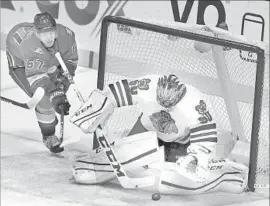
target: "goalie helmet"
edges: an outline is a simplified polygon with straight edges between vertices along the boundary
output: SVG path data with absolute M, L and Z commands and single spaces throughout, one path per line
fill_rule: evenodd
M 39 32 L 44 32 L 54 30 L 56 27 L 56 22 L 54 18 L 48 13 L 46 12 L 41 13 L 37 14 L 34 18 L 34 23 L 35 29 Z
M 162 106 L 166 108 L 170 108 L 176 105 L 184 96 L 186 92 L 186 88 L 184 84 L 180 84 L 179 80 L 177 76 L 171 74 L 170 76 L 164 75 L 165 76 L 159 78 L 157 88 L 157 102 Z

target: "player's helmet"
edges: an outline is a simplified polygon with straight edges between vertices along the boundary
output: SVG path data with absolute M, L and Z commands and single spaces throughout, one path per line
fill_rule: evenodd
M 180 83 L 178 77 L 174 75 L 168 75 L 170 76 L 164 75 L 165 76 L 159 78 L 157 88 L 157 102 L 162 106 L 166 108 L 170 108 L 176 105 L 184 96 L 186 92 L 186 88 L 185 85 Z
M 47 12 L 43 12 L 43 13 L 36 14 L 36 16 L 34 18 L 34 25 L 37 31 L 40 32 L 44 32 L 54 30 L 56 27 L 56 22 L 54 18 L 48 13 Z

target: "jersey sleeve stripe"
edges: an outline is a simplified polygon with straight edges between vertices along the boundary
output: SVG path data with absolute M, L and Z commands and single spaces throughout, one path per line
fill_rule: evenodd
M 13 36 L 17 43 L 20 45 L 22 41 L 22 39 L 18 32 L 16 32 L 16 34 L 15 32 Z
M 16 67 L 15 62 L 12 56 L 9 51 L 6 51 L 8 61 L 9 65 L 11 68 L 15 68 Z
M 113 84 L 109 84 L 109 87 L 116 101 L 117 105 L 117 107 L 120 107 L 120 103 L 116 90 L 114 85 Z
M 121 86 L 119 82 L 116 82 L 117 87 L 121 98 L 122 104 L 122 106 L 125 106 L 126 105 L 123 93 Z
M 70 59 L 65 62 L 68 63 L 74 66 L 77 66 L 78 62 L 77 60 L 72 60 Z
M 181 138 L 181 137 L 175 140 L 174 142 L 177 142 L 181 144 L 185 144 L 189 142 L 190 138 L 190 136 L 188 135 L 184 136 L 186 137 Z
M 190 133 L 194 133 L 204 130 L 209 130 L 216 129 L 216 124 L 214 123 L 212 124 L 210 124 L 198 126 L 194 128 L 192 128 L 190 129 Z
M 210 135 L 215 135 L 216 137 L 217 133 L 216 131 L 212 131 L 212 132 L 201 133 L 193 135 L 190 135 L 190 138 L 194 138 L 203 137 Z
M 209 137 L 209 138 L 195 139 L 190 139 L 190 143 L 203 142 L 217 142 L 217 137 Z
M 130 88 L 128 84 L 127 80 L 122 80 L 123 87 L 124 87 L 127 100 L 128 104 L 129 105 L 133 105 L 132 94 L 131 96 Z

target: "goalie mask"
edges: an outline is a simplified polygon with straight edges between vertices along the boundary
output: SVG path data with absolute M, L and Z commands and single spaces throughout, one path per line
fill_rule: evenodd
M 171 74 L 170 76 L 164 75 L 165 76 L 159 78 L 157 88 L 157 102 L 162 106 L 166 108 L 170 108 L 176 105 L 184 96 L 186 92 L 186 88 L 184 84 L 180 84 L 179 81 L 178 77 L 175 77 L 177 76 Z

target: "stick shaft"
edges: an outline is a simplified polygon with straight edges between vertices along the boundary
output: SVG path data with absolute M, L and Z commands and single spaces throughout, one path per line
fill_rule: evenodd
M 14 100 L 4 97 L 1 96 L 1 101 L 3 101 L 7 103 L 13 104 L 13 105 L 21 107 L 21 108 L 30 109 L 27 104 L 28 103 L 24 103 L 18 102 Z

